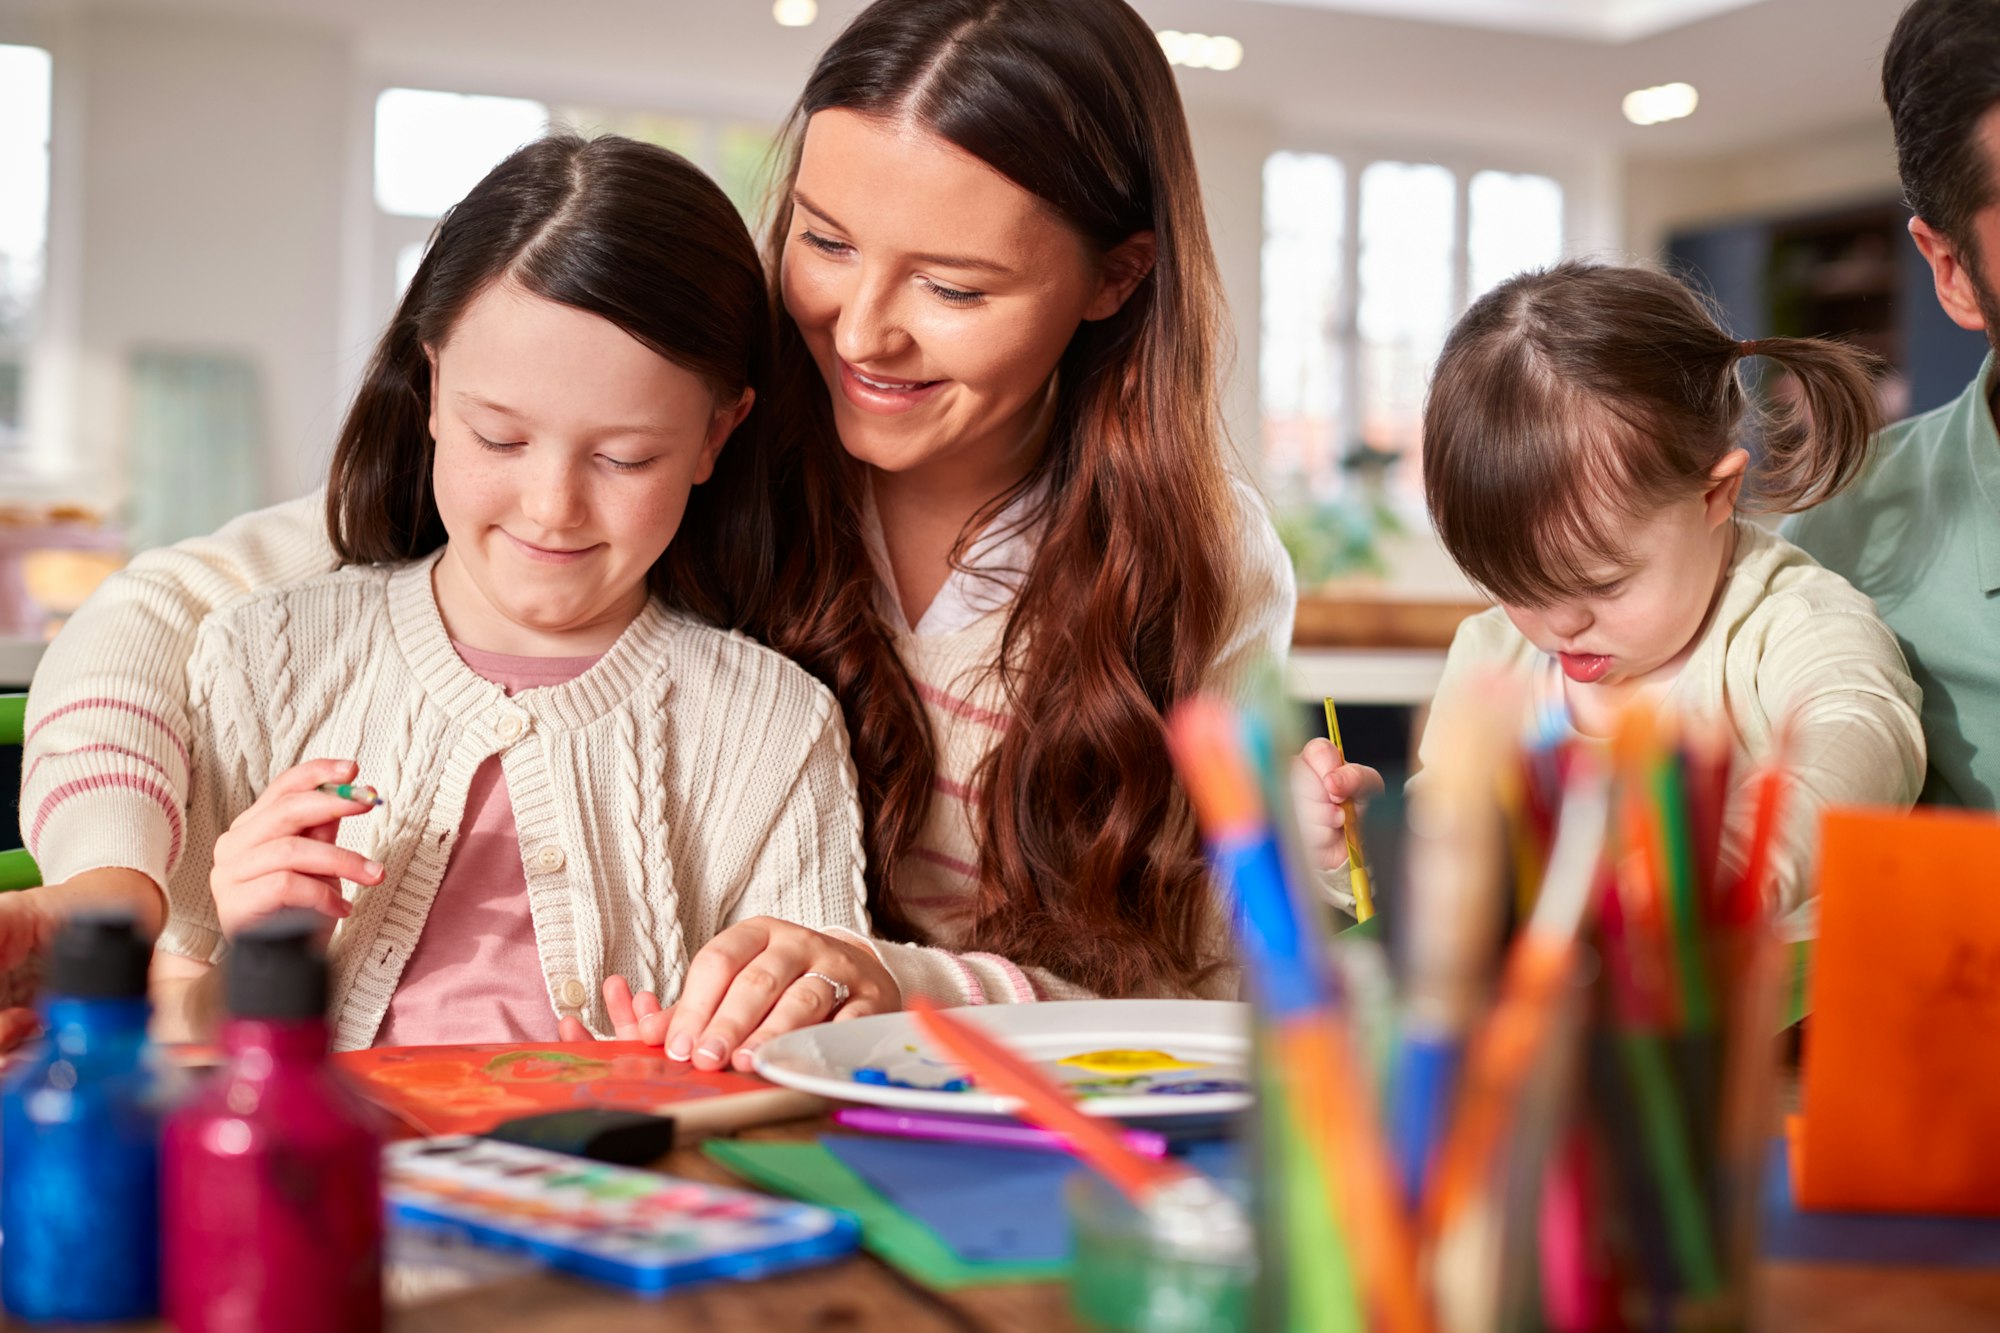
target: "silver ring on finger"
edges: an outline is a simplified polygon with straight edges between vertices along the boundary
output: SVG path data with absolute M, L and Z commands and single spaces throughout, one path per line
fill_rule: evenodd
M 832 994 L 831 1010 L 837 1010 L 849 999 L 850 991 L 847 985 L 826 974 L 815 971 L 807 971 L 801 975 L 800 980 L 811 978 L 824 982 L 831 988 Z

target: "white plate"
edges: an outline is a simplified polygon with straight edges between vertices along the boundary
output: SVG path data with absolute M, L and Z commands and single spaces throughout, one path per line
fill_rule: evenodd
M 1088 1114 L 1120 1120 L 1231 1114 L 1249 1105 L 1249 1010 L 1243 1003 L 1199 1000 L 1087 1000 L 952 1009 L 952 1017 L 976 1023 L 1075 1091 Z M 951 1092 L 942 1087 L 962 1071 L 922 1037 L 909 1013 L 895 1013 L 811 1026 L 771 1040 L 756 1053 L 755 1071 L 772 1082 L 831 1098 L 886 1107 L 964 1115 L 1006 1115 L 1019 1103 L 975 1088 Z M 1122 1076 L 1062 1062 L 1108 1052 L 1160 1052 L 1185 1068 L 1151 1068 Z M 880 1070 L 890 1083 L 856 1081 L 858 1070 Z

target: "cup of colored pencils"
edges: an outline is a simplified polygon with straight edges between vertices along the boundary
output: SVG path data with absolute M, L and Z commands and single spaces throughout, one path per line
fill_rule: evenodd
M 1570 1184 L 1586 1208 L 1595 1200 L 1603 1275 L 1616 1310 L 1597 1312 L 1579 1293 L 1574 1315 L 1556 1327 L 1601 1328 L 1612 1313 L 1634 1328 L 1725 1329 L 1746 1327 L 1761 1164 L 1771 1133 L 1783 956 L 1768 925 L 1766 873 L 1786 787 L 1781 766 L 1753 784 L 1757 810 L 1746 864 L 1734 871 L 1721 856 L 1724 810 L 1732 795 L 1729 746 L 1720 726 L 1638 709 L 1628 714 L 1613 745 L 1615 776 L 1611 843 L 1595 931 L 1600 972 L 1580 1115 L 1570 1158 L 1584 1178 Z
M 1213 698 L 1188 701 L 1170 717 L 1170 742 L 1236 927 L 1255 1021 L 1259 1102 L 1253 1125 L 1259 1264 L 1255 1326 L 1336 1330 L 1730 1328 L 1744 1325 L 1761 1153 L 1768 1135 L 1782 960 L 1765 916 L 1765 869 L 1785 792 L 1782 767 L 1756 784 L 1756 824 L 1746 866 L 1734 872 L 1721 855 L 1724 808 L 1734 791 L 1724 731 L 1634 711 L 1613 746 L 1530 742 L 1520 693 L 1496 679 L 1436 705 L 1431 725 L 1448 738 L 1412 790 L 1400 885 L 1388 920 L 1397 973 L 1387 1022 L 1348 995 L 1338 952 L 1382 949 L 1376 941 L 1336 944 L 1285 823 L 1274 755 L 1291 752 L 1275 706 L 1246 713 Z

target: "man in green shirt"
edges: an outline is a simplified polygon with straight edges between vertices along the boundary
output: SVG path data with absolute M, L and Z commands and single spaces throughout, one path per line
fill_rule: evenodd
M 1837 498 L 1789 521 L 1784 534 L 1869 596 L 1898 637 L 1923 696 L 1922 716 L 1931 764 L 1920 800 L 1992 810 L 2000 807 L 2000 430 L 1996 430 L 1996 358 L 1992 354 L 1957 401 L 1883 431 L 1863 477 Z M 1934 274 L 1937 298 L 1953 321 L 2000 348 L 2000 0 L 1916 0 L 1902 15 L 1885 54 L 1883 79 L 1907 201 L 1915 213 L 1908 229 Z

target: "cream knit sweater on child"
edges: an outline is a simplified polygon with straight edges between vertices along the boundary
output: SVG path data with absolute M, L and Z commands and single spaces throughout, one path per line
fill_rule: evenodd
M 139 869 L 163 884 L 182 857 L 181 809 L 188 789 L 188 745 L 197 727 L 189 715 L 185 670 L 203 617 L 246 592 L 327 572 L 336 562 L 325 531 L 323 498 L 317 494 L 239 518 L 211 536 L 143 553 L 99 590 L 49 646 L 30 696 L 21 828 L 49 883 L 105 865 Z M 960 952 L 975 882 L 977 851 L 971 783 L 980 762 L 1009 720 L 1010 707 L 986 667 L 997 658 L 1005 611 L 995 611 L 952 635 L 918 636 L 903 628 L 896 644 L 925 701 L 940 755 L 937 793 L 904 875 L 905 910 L 933 946 L 871 941 L 906 997 L 920 993 L 946 1004 L 1002 1003 L 1081 994 L 1057 978 L 984 952 Z M 1217 688 L 1234 689 L 1253 659 L 1284 653 L 1290 643 L 1295 591 L 1288 559 L 1254 493 L 1237 486 L 1239 549 L 1231 554 L 1239 579 L 1239 624 L 1211 672 Z
M 678 993 L 690 953 L 727 924 L 765 914 L 823 929 L 867 930 L 860 820 L 844 731 L 833 696 L 795 664 L 758 644 L 649 604 L 595 665 L 571 682 L 508 696 L 454 653 L 431 591 L 433 556 L 397 569 L 351 568 L 242 598 L 204 620 L 189 671 L 193 730 L 185 846 L 169 878 L 171 917 L 160 947 L 211 962 L 224 952 L 207 876 L 216 839 L 280 771 L 313 757 L 352 757 L 386 805 L 340 824 L 339 840 L 385 865 L 381 886 L 344 888 L 355 909 L 333 935 L 333 1032 L 338 1049 L 369 1045 L 418 938 L 457 838 L 472 777 L 484 759 L 499 754 L 517 826 L 536 941 L 553 1011 L 610 1036 L 598 988 L 613 973 L 667 997 Z

